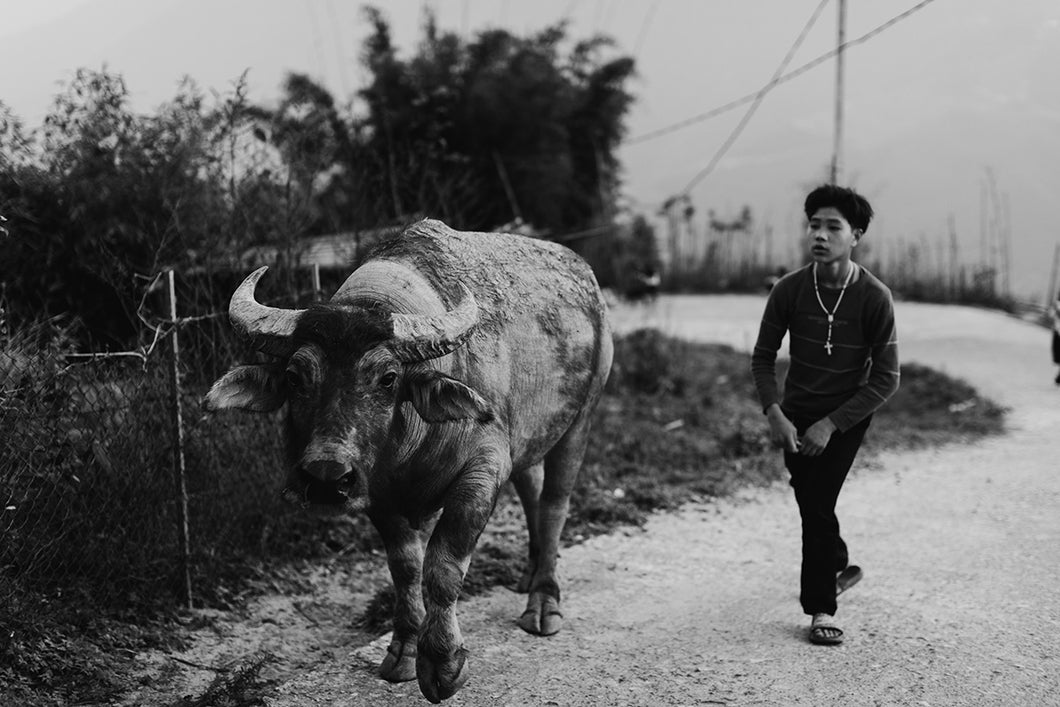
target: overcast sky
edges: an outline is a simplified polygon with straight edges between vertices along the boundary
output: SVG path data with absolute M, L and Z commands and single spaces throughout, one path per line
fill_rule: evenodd
M 949 215 L 955 218 L 964 261 L 979 257 L 980 198 L 986 167 L 993 170 L 1000 191 L 1010 196 L 1014 254 L 1012 287 L 1022 297 L 1045 294 L 1055 245 L 1060 239 L 1054 205 L 1060 195 L 1060 0 L 937 0 L 847 53 L 843 181 L 866 193 L 880 215 L 867 234 L 880 244 L 943 240 Z M 0 0 L 0 98 L 32 127 L 39 125 L 59 87 L 80 67 L 106 68 L 124 75 L 138 109 L 148 111 L 174 96 L 181 77 L 188 74 L 206 89 L 225 90 L 247 68 L 253 99 L 275 100 L 285 71 L 301 71 L 320 79 L 340 98 L 350 97 L 365 79 L 357 58 L 367 30 L 358 2 L 321 0 Z M 433 8 L 443 29 L 469 33 L 500 26 L 522 35 L 567 17 L 573 38 L 605 32 L 638 61 L 638 77 L 630 87 L 638 99 L 627 124 L 633 139 L 753 93 L 770 79 L 820 0 L 399 0 L 377 3 L 390 19 L 397 44 L 409 52 L 419 38 L 424 4 Z M 835 66 L 831 60 L 770 92 L 724 159 L 690 193 L 700 215 L 713 208 L 721 218 L 735 217 L 745 203 L 781 237 L 799 237 L 801 200 L 807 187 L 825 178 L 832 150 Z M 620 149 L 626 197 L 649 213 L 668 197 L 684 190 L 707 164 L 746 111 L 747 105 L 707 121 Z M 856 39 L 917 4 L 917 0 L 848 0 L 847 39 Z M 795 69 L 836 46 L 836 2 L 827 5 L 789 66 Z

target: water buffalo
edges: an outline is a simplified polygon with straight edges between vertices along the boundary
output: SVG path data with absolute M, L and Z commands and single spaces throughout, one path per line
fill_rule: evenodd
M 266 267 L 252 273 L 234 293 L 229 310 L 233 326 L 276 362 L 234 367 L 214 384 L 203 403 L 208 410 L 231 408 L 269 412 L 287 403 L 287 433 L 290 461 L 285 495 L 307 503 L 366 511 L 383 539 L 396 592 L 393 639 L 380 666 L 381 677 L 391 681 L 418 679 L 423 696 L 436 703 L 454 694 L 467 678 L 467 655 L 454 609 L 473 550 L 506 480 L 511 479 L 522 502 L 529 530 L 529 564 L 520 586 L 530 594 L 518 626 L 533 634 L 551 635 L 562 623 L 556 565 L 560 536 L 587 441 L 591 416 L 610 372 L 613 344 L 602 294 L 588 265 L 566 247 L 515 235 L 457 232 L 438 221 L 423 220 L 377 248 L 327 302 L 301 310 L 276 309 L 256 302 L 254 288 Z

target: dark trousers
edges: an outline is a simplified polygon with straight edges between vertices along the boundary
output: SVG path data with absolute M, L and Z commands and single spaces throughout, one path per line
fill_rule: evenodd
M 805 614 L 824 613 L 834 615 L 836 611 L 836 574 L 848 566 L 849 558 L 847 547 L 840 535 L 839 523 L 834 511 L 838 496 L 871 421 L 871 415 L 844 433 L 834 433 L 823 453 L 818 456 L 809 456 L 785 451 L 784 456 L 802 521 L 802 559 L 800 585 L 800 602 Z M 793 421 L 800 435 L 817 420 L 811 419 L 803 420 L 796 417 Z

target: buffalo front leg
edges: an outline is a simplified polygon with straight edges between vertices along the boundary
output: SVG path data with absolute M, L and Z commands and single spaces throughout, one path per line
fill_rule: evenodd
M 444 509 L 427 546 L 424 568 L 424 582 L 426 615 L 420 633 L 416 663 L 418 680 L 422 694 L 431 702 L 437 703 L 455 694 L 464 684 L 468 676 L 467 655 L 456 614 L 456 605 L 475 545 L 493 510 L 499 486 L 497 480 L 499 472 L 494 467 L 485 472 L 464 475 L 447 491 Z
M 556 633 L 562 628 L 563 618 L 560 606 L 560 591 L 556 574 L 561 534 L 568 515 L 570 496 L 576 481 L 587 443 L 590 416 L 584 413 L 545 457 L 543 478 L 536 516 L 536 524 L 530 528 L 531 536 L 536 535 L 537 557 L 530 562 L 533 570 L 528 589 L 529 593 L 526 609 L 518 620 L 518 626 L 531 634 L 548 636 Z
M 380 676 L 391 682 L 410 681 L 416 677 L 416 665 L 418 633 L 425 614 L 421 585 L 422 575 L 424 538 L 426 534 L 411 528 L 405 518 L 393 515 L 381 516 L 373 515 L 372 519 L 383 540 L 386 549 L 388 564 L 395 591 L 395 600 L 393 620 L 393 636 L 379 669 Z

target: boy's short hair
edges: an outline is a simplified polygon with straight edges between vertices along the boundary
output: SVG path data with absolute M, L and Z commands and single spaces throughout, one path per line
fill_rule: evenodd
M 860 230 L 864 234 L 874 213 L 872 207 L 866 199 L 852 189 L 830 184 L 826 184 L 816 188 L 807 195 L 803 208 L 808 220 L 821 208 L 832 207 L 839 211 L 850 224 L 852 228 Z

